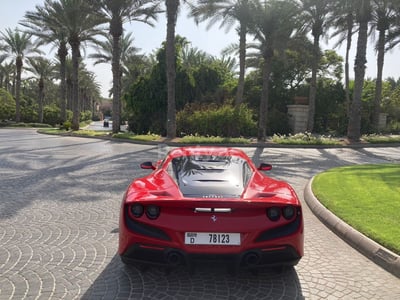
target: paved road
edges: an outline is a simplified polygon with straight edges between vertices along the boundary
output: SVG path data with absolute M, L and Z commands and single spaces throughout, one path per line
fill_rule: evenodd
M 112 131 L 113 122 L 111 119 L 109 122 L 109 127 L 104 127 L 103 124 L 104 124 L 103 121 L 94 121 L 85 127 L 85 129 L 89 130 L 98 131 Z M 126 131 L 127 129 L 127 125 L 121 125 L 120 128 L 121 131 Z
M 167 275 L 162 269 L 153 268 L 143 273 L 136 269 L 123 266 L 116 254 L 118 233 L 118 217 L 120 201 L 125 188 L 133 177 L 144 175 L 146 171 L 137 168 L 139 161 L 159 159 L 168 148 L 81 138 L 40 135 L 29 129 L 0 129 L 0 299 L 274 299 L 400 299 L 400 280 L 382 269 L 354 250 L 319 222 L 304 203 L 305 229 L 305 256 L 294 270 L 286 272 L 263 271 L 257 275 L 242 271 L 235 276 L 229 274 L 221 267 L 207 265 L 199 267 L 192 276 L 184 269 L 179 269 Z M 270 162 L 275 166 L 269 175 L 290 181 L 302 199 L 305 185 L 313 175 L 330 167 L 352 164 L 394 162 L 400 162 L 400 148 L 386 148 L 342 149 L 323 149 L 245 148 L 246 152 L 256 161 Z

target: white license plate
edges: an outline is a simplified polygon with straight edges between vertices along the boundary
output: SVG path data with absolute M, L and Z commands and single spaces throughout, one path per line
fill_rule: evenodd
M 200 245 L 240 245 L 240 233 L 219 233 L 189 232 L 185 232 L 185 244 Z

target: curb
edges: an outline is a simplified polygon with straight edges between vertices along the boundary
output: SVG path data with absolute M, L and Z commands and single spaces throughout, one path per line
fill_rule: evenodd
M 400 256 L 385 248 L 356 230 L 340 219 L 322 205 L 314 195 L 311 188 L 314 177 L 313 177 L 306 186 L 304 190 L 304 199 L 311 210 L 319 219 L 323 223 L 337 235 L 350 245 L 372 261 L 400 279 Z

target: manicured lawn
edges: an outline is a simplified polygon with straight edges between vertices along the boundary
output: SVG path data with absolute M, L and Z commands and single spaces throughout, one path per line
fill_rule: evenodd
M 335 168 L 322 173 L 316 176 L 313 182 L 312 189 L 314 194 L 321 202 L 325 206 L 336 215 L 351 226 L 382 245 L 400 255 L 400 164 L 379 164 L 377 165 L 359 165 Z

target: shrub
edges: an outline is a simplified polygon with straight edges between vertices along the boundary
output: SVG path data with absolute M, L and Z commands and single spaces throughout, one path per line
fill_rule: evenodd
M 53 126 L 60 123 L 61 119 L 60 118 L 60 108 L 54 105 L 49 105 L 44 107 L 44 111 L 43 120 L 44 123 L 49 124 Z
M 15 116 L 15 107 L 16 105 L 14 100 L 11 94 L 5 90 L 1 88 L 0 89 L 0 120 L 6 120 L 13 119 Z
M 329 136 L 317 135 L 312 134 L 309 132 L 303 132 L 305 133 L 300 133 L 285 135 L 274 134 L 271 140 L 275 143 L 293 145 L 337 145 L 341 144 L 339 140 L 336 139 Z
M 290 131 L 288 117 L 286 112 L 282 112 L 275 108 L 273 108 L 268 112 L 267 125 L 267 135 L 280 134 L 288 134 Z
M 38 116 L 37 107 L 36 105 L 32 106 L 27 106 L 21 105 L 21 122 L 28 123 L 37 123 L 39 119 Z
M 80 120 L 81 122 L 86 121 L 87 121 L 91 120 L 92 116 L 92 112 L 89 110 L 85 110 L 87 111 L 82 111 L 80 114 Z
M 177 113 L 177 131 L 179 136 L 188 135 L 217 136 L 226 137 L 253 136 L 255 133 L 257 128 L 256 123 L 253 119 L 253 111 L 243 104 L 236 108 L 229 104 L 218 106 L 214 104 L 203 105 L 197 104 L 187 104 L 183 110 Z
M 72 123 L 69 121 L 65 121 L 60 127 L 60 129 L 63 129 L 67 131 L 71 128 Z

